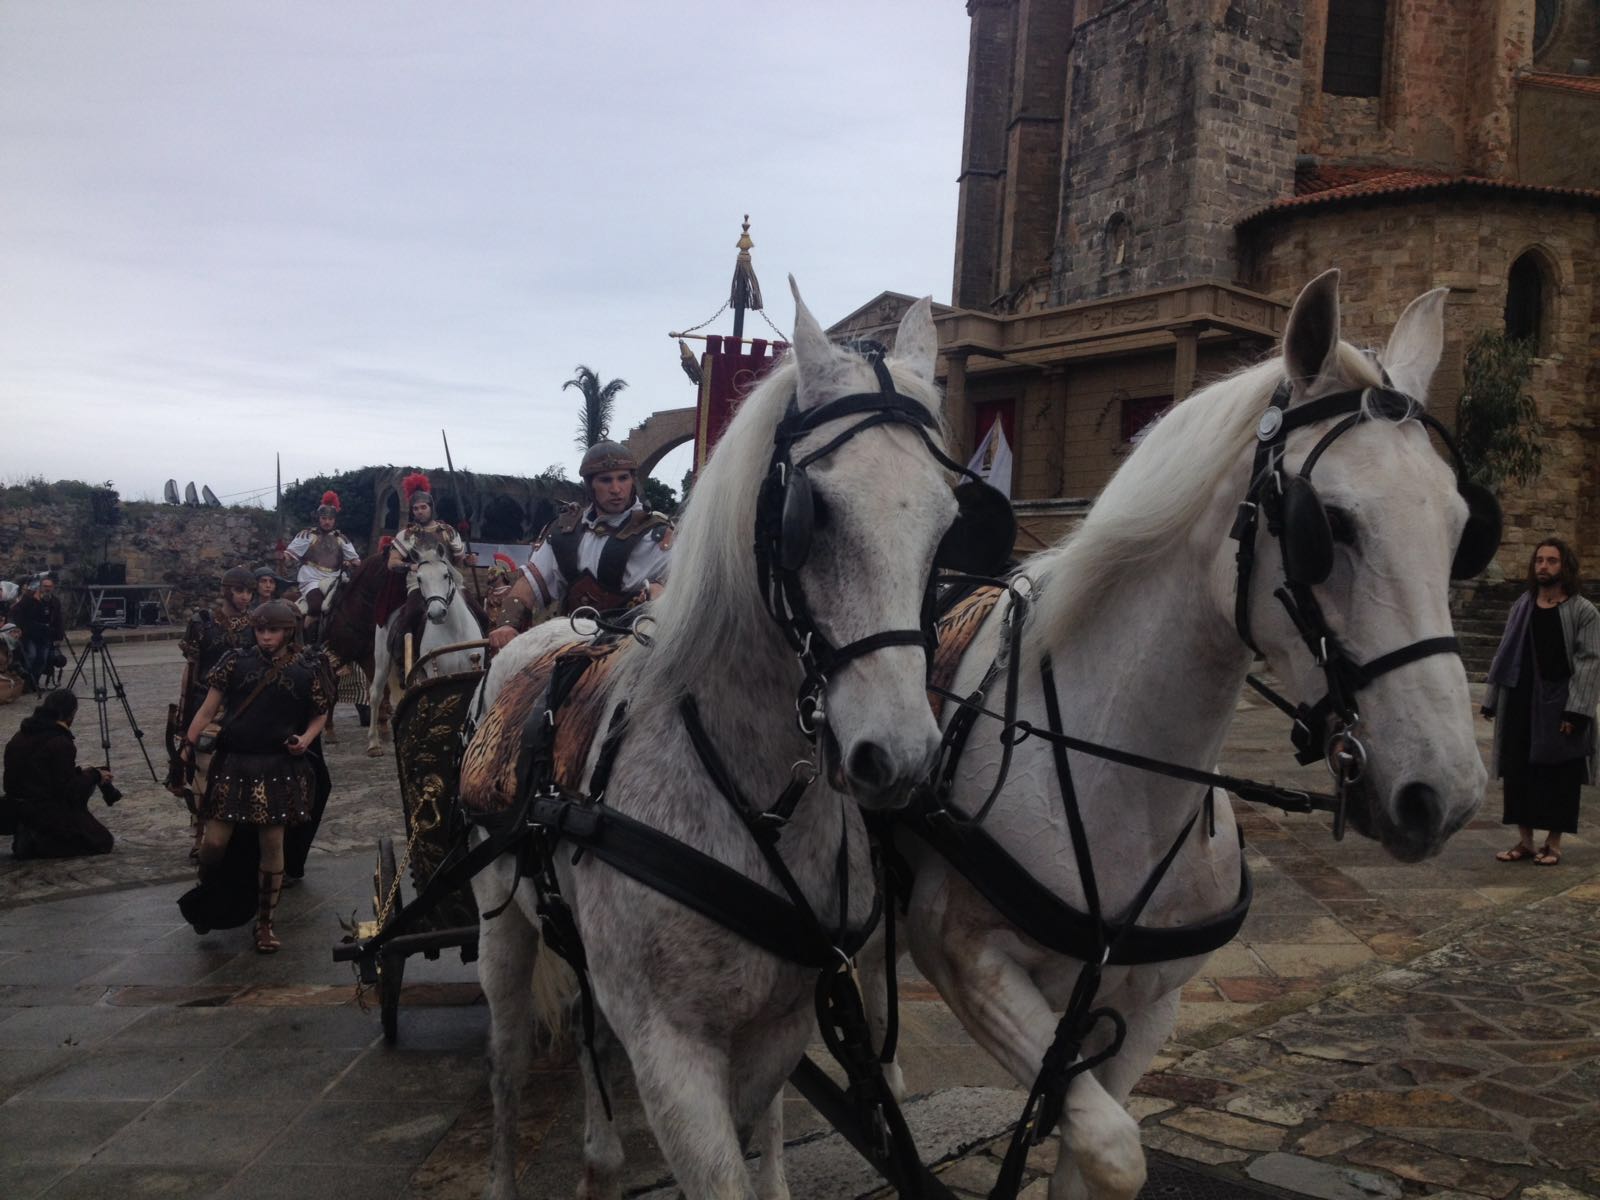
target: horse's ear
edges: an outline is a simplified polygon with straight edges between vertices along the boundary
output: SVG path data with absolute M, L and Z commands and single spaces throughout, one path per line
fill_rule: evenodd
M 903 316 L 896 335 L 893 355 L 895 360 L 908 368 L 921 378 L 931 383 L 934 378 L 935 363 L 937 351 L 937 335 L 931 316 L 931 297 L 923 297 L 915 302 Z
M 1303 390 L 1332 368 L 1339 341 L 1339 310 L 1338 287 L 1341 272 L 1336 268 L 1325 272 L 1308 283 L 1297 298 L 1288 317 L 1283 340 L 1283 351 L 1287 372 L 1292 382 Z
M 1442 286 L 1422 294 L 1408 305 L 1394 327 L 1381 360 L 1393 387 L 1420 403 L 1425 403 L 1431 378 L 1441 358 L 1444 338 L 1443 312 L 1449 289 Z
M 796 306 L 792 346 L 798 372 L 797 399 L 800 409 L 813 407 L 837 392 L 840 379 L 839 355 L 801 297 L 794 277 L 790 274 L 789 282 Z

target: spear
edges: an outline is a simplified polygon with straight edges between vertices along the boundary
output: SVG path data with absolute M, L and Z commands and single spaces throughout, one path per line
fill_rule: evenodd
M 447 461 L 447 470 L 450 478 L 460 522 L 466 526 L 463 537 L 468 556 L 474 554 L 471 539 L 470 524 L 454 470 L 446 432 L 440 429 Z M 483 602 L 479 578 L 475 568 L 470 568 L 476 597 L 481 608 Z

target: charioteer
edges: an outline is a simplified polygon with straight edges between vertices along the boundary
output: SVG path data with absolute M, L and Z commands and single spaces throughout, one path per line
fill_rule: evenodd
M 553 604 L 565 615 L 586 607 L 605 613 L 630 608 L 659 594 L 668 577 L 673 528 L 670 518 L 645 506 L 637 491 L 637 460 L 622 445 L 603 440 L 590 448 L 579 466 L 589 504 L 569 506 L 540 533 L 530 558 L 515 577 L 509 593 L 501 599 L 499 621 L 489 634 L 490 645 L 498 650 L 531 625 L 534 613 Z
M 337 492 L 329 490 L 324 493 L 316 513 L 317 525 L 303 530 L 289 543 L 283 554 L 286 564 L 297 567 L 297 582 L 301 594 L 300 605 L 312 624 L 320 618 L 324 601 L 331 595 L 345 571 L 359 563 L 360 556 L 352 542 L 336 525 L 341 505 Z

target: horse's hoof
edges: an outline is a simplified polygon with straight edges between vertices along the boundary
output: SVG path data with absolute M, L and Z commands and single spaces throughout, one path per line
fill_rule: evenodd
M 381 757 L 383 753 L 382 747 L 374 746 L 368 748 L 366 752 L 367 756 L 374 758 Z

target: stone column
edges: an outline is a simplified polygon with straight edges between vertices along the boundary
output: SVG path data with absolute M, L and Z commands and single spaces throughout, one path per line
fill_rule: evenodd
M 944 417 L 949 433 L 948 451 L 953 458 L 965 464 L 973 450 L 970 441 L 972 414 L 966 391 L 966 351 L 946 351 L 948 365 L 944 396 Z
M 1193 391 L 1197 365 L 1197 347 L 1200 334 L 1206 327 L 1205 323 L 1199 322 L 1176 327 L 1172 330 L 1176 340 L 1173 392 L 1174 401 L 1182 401 Z

